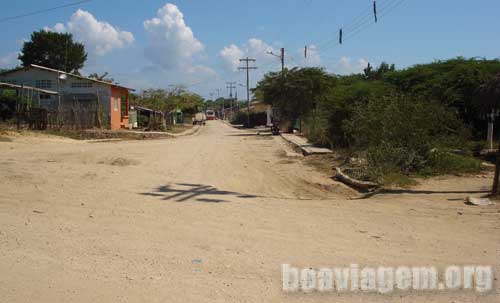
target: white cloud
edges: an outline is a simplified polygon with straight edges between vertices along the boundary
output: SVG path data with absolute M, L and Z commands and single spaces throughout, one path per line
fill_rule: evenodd
M 168 84 L 175 84 L 186 85 L 190 89 L 198 89 L 211 83 L 218 78 L 217 73 L 211 68 L 199 63 L 207 60 L 206 55 L 203 51 L 204 46 L 195 36 L 192 30 L 186 23 L 184 15 L 176 5 L 168 3 L 158 10 L 155 17 L 142 22 L 148 39 L 148 43 L 144 51 L 146 57 L 152 64 L 141 70 L 137 77 L 148 77 L 152 80 L 148 84 L 158 87 L 164 87 Z
M 67 32 L 72 33 L 75 39 L 83 43 L 89 53 L 101 56 L 107 54 L 113 50 L 116 49 L 122 48 L 134 42 L 134 35 L 130 32 L 122 31 L 118 28 L 113 26 L 107 22 L 103 21 L 99 21 L 89 12 L 79 9 L 71 17 L 69 22 L 65 25 L 61 23 L 57 23 L 53 28 L 45 28 L 45 29 L 57 32 Z
M 247 49 L 247 52 L 249 55 L 258 56 L 265 54 L 268 52 L 272 52 L 276 51 L 272 47 L 261 40 L 256 38 L 251 38 L 246 45 Z
M 217 75 L 216 72 L 211 68 L 206 66 L 200 65 L 196 65 L 194 66 L 190 66 L 187 71 L 188 74 L 194 76 L 199 77 L 197 78 L 210 79 L 218 76 Z
M 279 51 L 274 48 L 270 45 L 260 39 L 255 38 L 251 38 L 244 44 L 240 47 L 234 44 L 224 47 L 219 53 L 219 57 L 221 58 L 223 67 L 228 71 L 235 72 L 240 64 L 239 58 L 248 57 L 256 59 L 256 64 L 261 66 L 263 65 L 267 65 L 272 62 L 276 62 L 279 63 L 279 59 L 269 54 L 270 51 L 278 55 Z
M 236 71 L 238 69 L 239 63 L 239 59 L 243 57 L 245 53 L 239 47 L 234 44 L 231 44 L 231 45 L 223 48 L 219 53 L 219 55 L 222 60 L 225 69 L 232 71 Z
M 0 68 L 11 68 L 16 66 L 16 65 L 20 64 L 20 61 L 16 58 L 18 57 L 18 53 L 14 52 L 12 52 L 0 57 Z
M 176 5 L 169 3 L 158 10 L 156 17 L 144 22 L 144 27 L 148 36 L 149 42 L 145 52 L 147 57 L 152 63 L 157 64 L 166 69 L 174 69 L 185 65 L 190 66 L 193 61 L 193 57 L 204 49 L 203 45 L 194 35 L 190 27 L 186 25 L 183 14 Z
M 60 23 L 58 23 L 54 26 L 53 30 L 57 32 L 65 32 L 66 30 L 66 26 L 65 28 L 64 24 Z
M 335 66 L 333 72 L 337 74 L 346 75 L 354 74 L 363 72 L 364 68 L 366 68 L 368 61 L 364 58 L 357 60 L 357 62 L 353 64 L 351 59 L 352 58 L 343 56 L 338 62 Z

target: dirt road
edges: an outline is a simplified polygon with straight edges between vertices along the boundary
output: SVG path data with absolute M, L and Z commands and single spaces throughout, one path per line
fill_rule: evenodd
M 465 193 L 487 190 L 491 179 L 473 178 L 450 178 L 430 181 L 408 192 L 379 195 L 366 200 L 355 200 L 356 194 L 304 163 L 303 159 L 279 138 L 258 136 L 232 128 L 219 122 L 212 122 L 195 135 L 165 140 L 94 143 L 55 138 L 17 136 L 0 144 L 0 302 L 496 302 L 500 301 L 499 287 L 485 296 L 467 291 L 437 293 L 351 294 L 284 294 L 281 289 L 281 264 L 288 263 L 296 267 L 347 266 L 352 263 L 368 266 L 404 266 L 491 265 L 500 270 L 500 210 L 498 206 L 482 208 L 463 205 Z

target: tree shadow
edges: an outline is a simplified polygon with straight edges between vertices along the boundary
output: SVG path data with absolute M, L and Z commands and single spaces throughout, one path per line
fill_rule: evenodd
M 208 203 L 215 203 L 230 202 L 223 198 L 230 196 L 246 199 L 259 197 L 258 196 L 229 191 L 220 190 L 212 186 L 200 184 L 182 183 L 175 183 L 177 184 L 161 186 L 157 188 L 152 192 L 148 193 L 141 193 L 141 195 L 161 198 L 161 200 L 171 200 L 177 202 L 184 202 L 190 200 L 197 202 Z

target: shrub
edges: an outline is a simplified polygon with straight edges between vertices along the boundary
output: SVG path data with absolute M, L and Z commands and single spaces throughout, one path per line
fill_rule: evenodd
M 4 93 L 0 94 L 0 121 L 5 121 L 14 118 L 15 114 L 15 109 L 16 103 L 20 100 L 19 98 L 15 96 L 15 94 L 8 93 L 8 91 L 4 91 Z
M 423 170 L 429 163 L 432 149 L 438 146 L 450 146 L 458 143 L 464 132 L 463 126 L 452 111 L 440 104 L 434 102 L 421 100 L 417 98 L 405 96 L 395 96 L 371 100 L 367 104 L 357 106 L 354 110 L 352 118 L 345 122 L 343 127 L 348 136 L 352 138 L 352 145 L 353 149 L 367 159 L 368 171 L 372 179 L 376 179 L 381 176 L 392 173 L 407 175 Z
M 344 128 L 344 122 L 352 118 L 354 111 L 357 107 L 367 104 L 370 100 L 383 98 L 394 93 L 395 89 L 392 85 L 379 81 L 367 81 L 362 77 L 357 75 L 340 78 L 335 85 L 326 92 L 326 97 L 319 102 L 316 111 L 316 122 L 313 118 L 308 120 L 308 129 L 312 130 L 309 135 L 309 139 L 316 144 L 333 147 L 349 147 L 352 140 Z
M 448 174 L 462 174 L 475 173 L 481 171 L 481 161 L 471 157 L 453 154 L 448 152 L 439 151 L 431 153 L 426 166 L 418 172 L 420 175 L 427 176 L 432 176 Z

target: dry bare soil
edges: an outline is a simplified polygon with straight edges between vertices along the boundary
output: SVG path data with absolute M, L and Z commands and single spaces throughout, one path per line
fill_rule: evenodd
M 349 294 L 284 294 L 281 289 L 281 264 L 288 263 L 298 267 L 345 266 L 355 262 L 363 266 L 413 266 L 432 265 L 441 269 L 448 265 L 492 265 L 498 274 L 500 267 L 500 210 L 499 205 L 485 208 L 463 205 L 464 198 L 470 194 L 477 196 L 489 189 L 491 177 L 451 177 L 429 180 L 410 190 L 383 194 L 360 200 L 355 192 L 330 179 L 328 173 L 305 164 L 305 160 L 279 138 L 256 136 L 215 121 L 210 123 L 195 135 L 166 140 L 95 143 L 43 136 L 4 136 L 0 143 L 0 295 L 2 302 L 494 302 L 500 302 L 500 292 L 497 280 L 494 291 L 485 295 L 464 291 L 439 293 Z

